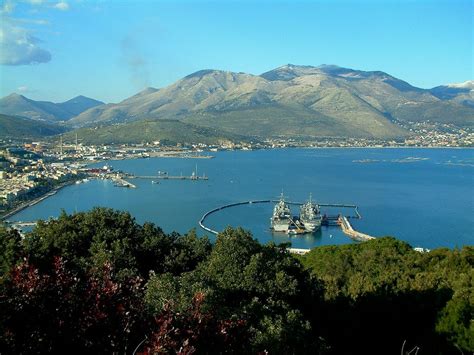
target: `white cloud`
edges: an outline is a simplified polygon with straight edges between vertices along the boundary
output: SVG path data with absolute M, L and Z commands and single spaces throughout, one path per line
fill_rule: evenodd
M 65 11 L 69 9 L 69 4 L 66 2 L 63 1 L 56 3 L 53 7 L 59 10 Z
M 14 26 L 4 23 L 0 30 L 0 64 L 7 65 L 23 65 L 45 63 L 51 61 L 51 56 L 50 52 L 44 49 L 39 46 L 40 40 L 32 35 L 31 32 L 23 28 Z
M 51 53 L 42 47 L 41 40 L 34 35 L 35 33 L 31 27 L 50 25 L 48 21 L 44 19 L 26 18 L 20 18 L 12 16 L 15 11 L 15 3 L 28 4 L 29 11 L 36 11 L 39 9 L 55 9 L 63 11 L 69 10 L 69 3 L 64 0 L 0 0 L 0 14 L 2 17 L 0 24 L 0 64 L 5 65 L 24 65 L 44 63 L 51 61 Z
M 26 86 L 21 86 L 17 88 L 17 91 L 21 93 L 25 93 L 29 91 L 29 88 Z

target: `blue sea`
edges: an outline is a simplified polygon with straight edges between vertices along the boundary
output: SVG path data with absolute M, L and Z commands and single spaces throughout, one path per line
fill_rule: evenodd
M 140 222 L 150 221 L 160 226 L 167 232 L 175 231 L 185 233 L 194 227 L 200 236 L 208 234 L 199 227 L 198 222 L 204 213 L 219 206 L 240 201 L 277 199 L 281 192 L 291 201 L 304 202 L 312 192 L 313 200 L 322 203 L 341 203 L 357 205 L 362 216 L 361 220 L 351 220 L 355 229 L 373 236 L 392 236 L 405 241 L 416 247 L 434 248 L 439 247 L 457 247 L 474 244 L 474 150 L 470 149 L 327 149 L 284 149 L 216 152 L 213 159 L 154 158 L 113 161 L 107 162 L 115 169 L 138 175 L 157 175 L 157 171 L 166 171 L 171 175 L 191 175 L 197 164 L 199 173 L 209 177 L 208 181 L 162 180 L 156 185 L 145 179 L 133 179 L 136 189 L 119 188 L 106 180 L 96 180 L 62 189 L 55 195 L 22 211 L 9 219 L 27 221 L 56 217 L 64 208 L 68 213 L 87 210 L 95 206 L 105 206 L 128 211 Z M 354 243 L 336 227 L 325 227 L 313 235 L 288 237 L 284 234 L 274 234 L 269 229 L 273 203 L 246 205 L 225 209 L 209 216 L 205 224 L 214 230 L 221 230 L 227 226 L 240 226 L 251 231 L 260 242 L 291 242 L 294 248 L 310 248 L 320 245 Z M 352 210 L 333 208 L 322 211 L 331 214 L 352 214 Z M 297 206 L 293 206 L 293 214 L 298 214 Z

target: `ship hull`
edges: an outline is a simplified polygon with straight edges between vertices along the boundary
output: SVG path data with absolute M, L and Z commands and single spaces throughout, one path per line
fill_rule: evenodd
M 278 221 L 272 221 L 271 226 L 272 230 L 276 232 L 285 232 L 285 234 L 288 230 L 288 229 L 290 222 L 289 220 L 280 220 Z
M 318 230 L 321 226 L 321 221 L 307 221 L 301 220 L 304 225 L 305 229 L 311 232 L 314 232 Z

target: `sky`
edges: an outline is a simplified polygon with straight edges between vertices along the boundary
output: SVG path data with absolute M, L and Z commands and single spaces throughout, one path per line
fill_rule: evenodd
M 303 65 L 333 64 L 360 70 L 381 70 L 418 87 L 426 88 L 473 79 L 474 0 L 409 0 L 387 1 L 381 0 L 259 1 L 217 0 L 213 1 L 105 0 L 0 0 L 0 98 L 14 92 L 33 99 L 61 102 L 81 94 L 106 102 L 118 102 L 149 86 L 160 88 L 200 69 L 215 69 L 258 74 L 289 63 Z

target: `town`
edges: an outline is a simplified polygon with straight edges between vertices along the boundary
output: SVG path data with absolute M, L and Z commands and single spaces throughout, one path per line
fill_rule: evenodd
M 224 150 L 249 150 L 278 148 L 307 147 L 321 148 L 330 147 L 452 147 L 472 147 L 474 143 L 474 133 L 468 129 L 462 129 L 450 124 L 443 124 L 428 122 L 404 123 L 404 128 L 412 133 L 409 137 L 399 140 L 383 140 L 360 138 L 340 138 L 330 137 L 313 140 L 278 138 L 236 143 L 228 141 L 218 145 L 198 144 L 186 144 L 164 145 L 157 141 L 141 144 L 88 146 L 79 142 L 78 137 L 72 142 L 63 142 L 62 137 L 43 141 L 29 141 L 12 139 L 0 141 L 0 216 L 6 218 L 21 209 L 37 202 L 65 186 L 93 177 L 99 176 L 103 178 L 121 179 L 121 175 L 115 172 L 112 174 L 105 164 L 104 170 L 92 171 L 86 167 L 91 163 L 112 160 L 156 157 L 171 158 L 213 158 L 212 153 Z

